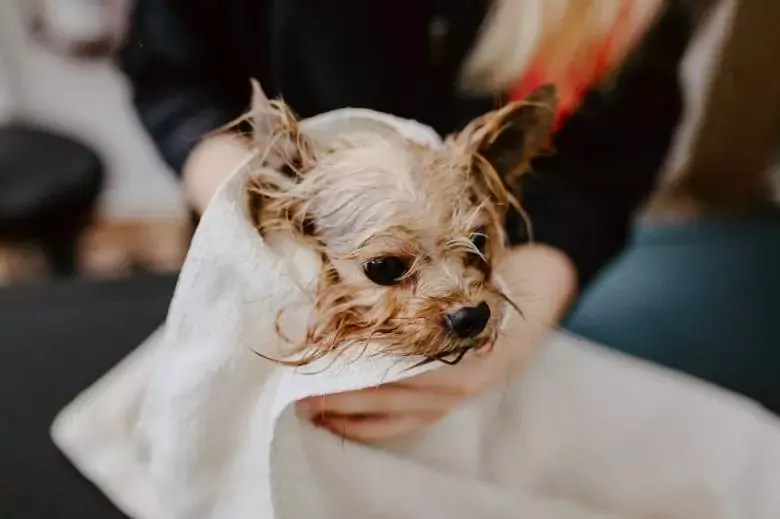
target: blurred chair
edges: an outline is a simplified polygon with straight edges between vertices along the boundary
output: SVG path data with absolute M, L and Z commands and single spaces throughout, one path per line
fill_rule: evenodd
M 75 250 L 77 236 L 89 221 L 103 182 L 103 164 L 99 157 L 87 147 L 66 137 L 20 125 L 8 125 L 0 129 L 0 242 L 17 247 L 31 247 L 41 250 L 45 255 L 54 273 L 61 276 L 73 275 L 76 271 Z

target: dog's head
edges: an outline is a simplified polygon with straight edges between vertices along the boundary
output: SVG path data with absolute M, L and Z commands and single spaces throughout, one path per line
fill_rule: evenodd
M 414 143 L 390 126 L 370 119 L 316 141 L 304 135 L 290 111 L 280 102 L 269 102 L 256 86 L 254 108 L 255 142 L 264 156 L 248 187 L 250 207 L 261 233 L 280 231 L 294 233 L 318 249 L 324 261 L 315 302 L 316 316 L 306 334 L 304 361 L 311 361 L 348 344 L 371 341 L 385 354 L 422 356 L 431 359 L 458 359 L 464 352 L 493 344 L 507 299 L 493 279 L 492 272 L 504 249 L 503 220 L 513 198 L 505 184 L 527 169 L 530 159 L 545 147 L 554 113 L 554 89 L 542 88 L 525 102 L 512 104 L 473 121 L 467 128 L 435 148 Z

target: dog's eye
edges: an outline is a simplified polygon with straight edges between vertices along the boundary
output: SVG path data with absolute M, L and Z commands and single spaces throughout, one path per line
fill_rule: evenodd
M 471 235 L 471 240 L 474 245 L 480 252 L 484 253 L 487 243 L 487 237 L 483 228 L 481 228 L 475 233 Z
M 404 261 L 396 257 L 389 256 L 380 258 L 373 259 L 365 263 L 363 267 L 366 276 L 373 282 L 380 285 L 387 286 L 395 284 L 407 273 L 408 267 Z

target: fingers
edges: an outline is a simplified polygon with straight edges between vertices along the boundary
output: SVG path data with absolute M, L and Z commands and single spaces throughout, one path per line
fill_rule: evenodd
M 511 250 L 497 271 L 508 286 L 513 298 L 521 306 L 526 317 L 525 321 L 544 323 L 549 327 L 557 323 L 574 297 L 577 283 L 575 269 L 569 258 L 559 250 L 545 245 L 527 245 Z
M 410 434 L 438 420 L 455 408 L 462 399 L 458 394 L 425 390 L 413 385 L 386 384 L 378 387 L 305 399 L 298 402 L 297 406 L 298 412 L 310 420 L 315 425 L 347 439 L 363 443 L 373 443 Z
M 509 358 L 507 345 L 503 344 L 499 347 L 492 347 L 468 353 L 461 362 L 452 366 L 443 366 L 437 369 L 397 382 L 396 384 L 410 387 L 418 391 L 428 391 L 439 392 L 454 396 L 462 400 L 480 393 L 493 384 L 506 378 L 509 367 Z
M 404 414 L 402 415 L 392 415 L 365 417 L 359 417 L 335 415 L 325 416 L 317 425 L 324 428 L 337 435 L 350 440 L 362 443 L 374 443 L 404 436 L 419 430 L 433 422 L 436 418 L 418 415 Z
M 458 395 L 449 393 L 432 391 L 422 391 L 418 388 L 412 386 L 397 384 L 387 384 L 377 387 L 305 399 L 298 403 L 299 412 L 310 418 L 320 415 L 336 414 L 341 415 L 362 415 L 413 414 L 424 415 L 437 412 L 455 407 L 460 399 Z
M 315 425 L 347 439 L 364 443 L 372 443 L 388 440 L 410 434 L 442 418 L 466 399 L 480 393 L 495 375 L 486 359 L 471 357 L 454 366 L 449 366 L 397 382 L 365 389 L 303 399 L 297 403 L 297 411 Z

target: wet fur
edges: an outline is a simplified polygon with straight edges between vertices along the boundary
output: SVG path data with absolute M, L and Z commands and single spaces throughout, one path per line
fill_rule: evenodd
M 467 351 L 489 346 L 495 341 L 507 298 L 494 281 L 493 268 L 502 258 L 505 240 L 503 225 L 506 209 L 515 202 L 504 182 L 526 170 L 531 157 L 545 148 L 554 110 L 554 91 L 547 86 L 526 103 L 516 103 L 473 121 L 463 132 L 449 137 L 439 149 L 412 143 L 388 125 L 370 120 L 323 143 L 316 143 L 302 134 L 289 108 L 279 101 L 268 101 L 256 84 L 251 119 L 255 126 L 254 144 L 261 154 L 247 187 L 248 204 L 259 233 L 290 233 L 318 251 L 323 260 L 314 302 L 314 316 L 303 341 L 290 349 L 297 359 L 284 362 L 301 365 L 342 350 L 345 346 L 372 343 L 384 354 L 446 360 L 451 355 L 457 358 Z M 483 301 L 490 305 L 491 317 L 483 332 L 474 338 L 460 339 L 446 332 L 443 316 L 459 307 L 476 305 Z M 394 286 L 379 286 L 368 279 L 362 270 L 366 261 L 390 255 L 404 259 L 410 267 L 408 273 Z M 471 240 L 476 232 L 487 236 L 485 251 L 479 251 Z

